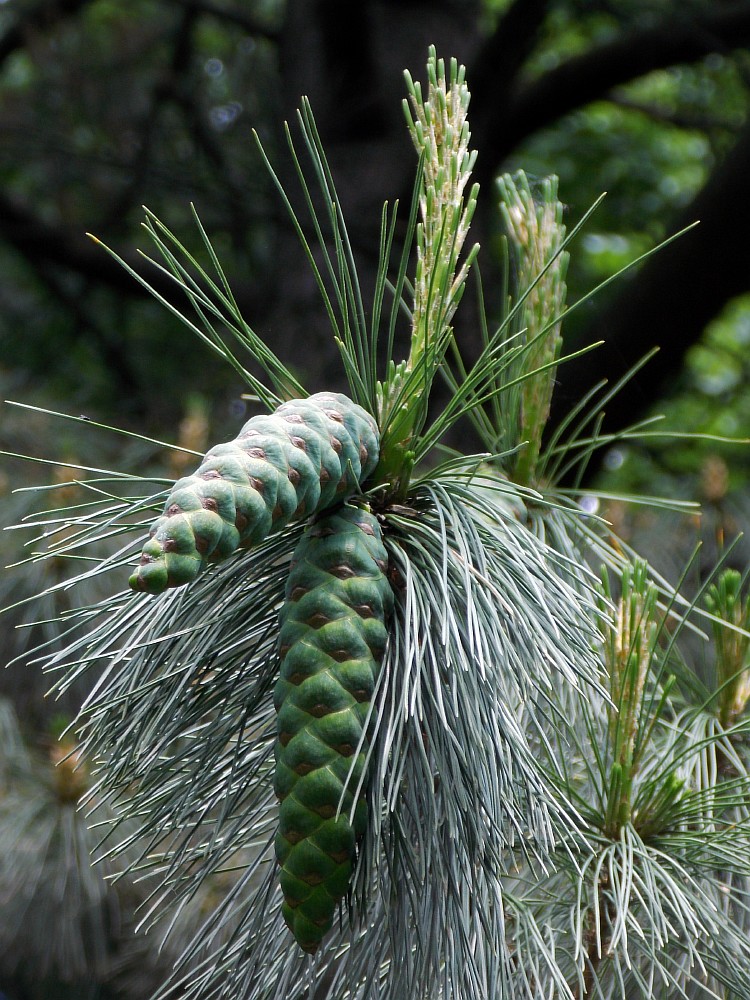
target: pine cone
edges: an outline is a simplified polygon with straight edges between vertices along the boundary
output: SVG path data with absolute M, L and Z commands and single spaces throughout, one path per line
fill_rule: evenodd
M 379 443 L 376 422 L 365 410 L 341 394 L 323 393 L 282 404 L 273 414 L 255 416 L 246 423 L 235 440 L 210 449 L 195 474 L 177 481 L 143 548 L 140 565 L 129 581 L 134 590 L 156 593 L 191 582 L 208 562 L 220 561 L 241 547 L 253 546 L 294 519 L 305 518 L 349 496 L 373 470 L 378 461 Z
M 274 695 L 277 718 L 275 789 L 281 803 L 276 848 L 284 897 L 283 916 L 300 947 L 313 954 L 333 922 L 336 907 L 348 891 L 358 842 L 366 829 L 367 805 L 359 787 L 367 753 L 365 726 L 387 636 L 386 625 L 394 600 L 386 575 L 387 558 L 378 521 L 371 513 L 350 505 L 324 516 L 307 529 L 296 550 L 281 614 L 281 669 Z

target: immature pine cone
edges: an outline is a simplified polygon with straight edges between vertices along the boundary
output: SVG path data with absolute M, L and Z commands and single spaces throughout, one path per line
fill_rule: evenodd
M 282 404 L 273 414 L 255 416 L 246 423 L 235 440 L 211 448 L 195 473 L 176 482 L 143 548 L 140 565 L 129 581 L 134 590 L 155 593 L 191 582 L 208 562 L 221 561 L 239 548 L 255 545 L 294 519 L 305 518 L 351 495 L 373 470 L 379 458 L 379 437 L 374 417 L 342 394 L 322 393 Z
M 386 623 L 393 607 L 393 595 L 386 576 L 387 556 L 378 522 L 372 514 L 358 507 L 347 506 L 321 517 L 306 530 L 295 552 L 281 616 L 281 669 L 274 695 L 277 718 L 275 789 L 280 801 L 279 828 L 275 843 L 284 900 L 283 915 L 299 946 L 313 954 L 333 922 L 336 908 L 349 889 L 358 842 L 366 829 L 367 807 L 360 785 L 368 747 L 364 730 L 387 637 Z

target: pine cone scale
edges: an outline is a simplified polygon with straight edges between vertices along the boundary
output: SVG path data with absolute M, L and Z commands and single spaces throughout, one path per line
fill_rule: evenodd
M 176 482 L 161 514 L 152 527 L 139 567 L 130 579 L 132 589 L 154 593 L 192 581 L 208 562 L 225 559 L 239 548 L 253 547 L 294 519 L 320 512 L 357 489 L 378 461 L 378 432 L 373 416 L 343 395 L 324 393 L 282 404 L 273 414 L 254 417 L 246 423 L 235 440 L 211 448 L 194 474 Z
M 287 586 L 287 600 L 281 613 L 281 670 L 274 694 L 277 716 L 275 791 L 280 800 L 280 821 L 276 844 L 285 919 L 300 947 L 312 954 L 333 922 L 336 908 L 348 891 L 359 841 L 365 830 L 367 813 L 361 787 L 367 757 L 367 736 L 365 729 L 386 637 L 385 621 L 394 601 L 388 583 L 378 564 L 387 560 L 378 522 L 369 512 L 346 506 L 309 527 L 298 546 Z M 362 617 L 352 605 L 372 609 L 372 617 Z

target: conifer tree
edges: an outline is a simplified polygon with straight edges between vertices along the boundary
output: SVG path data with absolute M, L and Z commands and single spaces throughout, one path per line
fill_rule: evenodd
M 206 268 L 151 214 L 145 223 L 162 269 L 186 295 L 196 315 L 175 312 L 240 374 L 260 409 L 234 441 L 196 457 L 195 473 L 154 492 L 145 477 L 93 468 L 85 481 L 93 500 L 64 514 L 62 536 L 33 558 L 83 558 L 109 544 L 79 576 L 117 579 L 116 593 L 65 616 L 66 648 L 41 655 L 61 691 L 88 675 L 97 680 L 75 726 L 96 781 L 93 792 L 113 814 L 106 843 L 158 880 L 144 921 L 169 924 L 183 951 L 159 997 L 346 1000 L 419 1000 L 749 997 L 750 782 L 747 743 L 749 613 L 744 579 L 720 571 L 704 596 L 686 600 L 619 539 L 579 492 L 561 487 L 607 439 L 600 414 L 613 390 L 595 387 L 552 432 L 545 432 L 555 375 L 563 356 L 567 251 L 584 220 L 566 234 L 554 178 L 533 186 L 522 173 L 500 179 L 509 268 L 508 307 L 495 328 L 482 316 L 482 349 L 469 364 L 451 326 L 478 254 L 467 241 L 477 196 L 468 119 L 469 93 L 461 67 L 430 52 L 426 89 L 407 75 L 406 119 L 420 163 L 403 254 L 393 261 L 397 209 L 383 209 L 378 279 L 368 314 L 329 169 L 307 103 L 300 110 L 301 149 L 287 136 L 311 219 L 299 219 L 279 185 L 309 258 L 341 355 L 349 395 L 311 394 L 240 315 L 206 233 Z M 683 635 L 714 630 L 715 674 L 700 682 L 680 653 Z M 232 871 L 225 893 L 197 928 L 190 909 L 213 878 Z M 460 421 L 471 422 L 484 450 L 464 455 L 446 448 L 446 434 Z M 451 389 L 443 409 L 429 406 L 436 378 Z M 410 353 L 395 359 L 396 331 L 408 324 Z

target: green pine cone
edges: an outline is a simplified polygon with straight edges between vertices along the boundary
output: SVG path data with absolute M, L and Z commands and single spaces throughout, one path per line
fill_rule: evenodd
M 393 595 L 385 574 L 387 558 L 377 518 L 361 508 L 346 506 L 323 516 L 307 529 L 295 552 L 281 616 L 281 670 L 274 694 L 277 719 L 275 790 L 280 800 L 279 827 L 275 844 L 284 899 L 283 917 L 302 950 L 313 954 L 333 922 L 336 908 L 349 889 L 358 842 L 366 829 L 367 807 L 361 792 L 355 804 L 367 753 L 365 726 L 387 636 L 386 623 L 393 607 Z
M 162 514 L 153 524 L 136 572 L 129 579 L 133 590 L 157 593 L 192 581 L 208 561 L 220 561 L 241 547 L 251 547 L 292 520 L 309 516 L 349 496 L 374 469 L 380 452 L 376 422 L 365 410 L 341 394 L 323 393 L 282 404 L 273 414 L 255 416 L 246 423 L 235 440 L 212 448 L 194 474 L 175 482 Z

